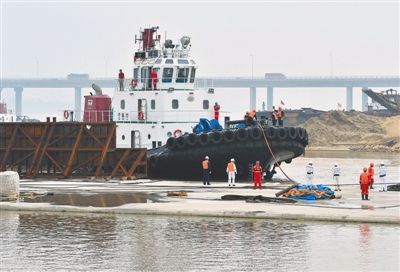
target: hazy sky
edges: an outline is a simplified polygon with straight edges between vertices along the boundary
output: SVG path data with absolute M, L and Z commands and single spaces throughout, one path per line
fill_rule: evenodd
M 242 2 L 197 3 L 171 2 L 71 2 L 10 2 L 1 1 L 1 77 L 12 77 L 65 77 L 70 73 L 88 73 L 92 77 L 115 77 L 119 68 L 130 71 L 132 67 L 132 54 L 135 48 L 134 36 L 142 26 L 160 26 L 160 35 L 176 40 L 184 35 L 192 37 L 192 55 L 199 65 L 198 76 L 251 76 L 253 55 L 253 76 L 262 76 L 267 72 L 279 72 L 291 76 L 310 76 L 399 75 L 399 2 L 290 2 L 283 3 L 275 2 L 254 3 Z M 309 106 L 326 110 L 336 108 L 337 101 L 345 105 L 345 90 L 327 89 L 316 90 L 292 89 L 276 89 L 275 94 L 275 104 L 282 99 L 291 108 Z M 73 90 L 25 90 L 23 96 L 23 113 L 43 113 L 43 108 L 38 106 L 46 103 L 48 112 L 73 107 Z M 248 92 L 233 90 L 216 91 L 221 105 L 229 110 L 245 110 L 248 106 Z M 3 90 L 2 97 L 13 107 L 13 90 Z M 266 90 L 258 89 L 257 102 L 258 108 L 266 97 Z M 223 98 L 236 91 L 238 99 L 228 104 Z M 356 109 L 360 109 L 360 91 L 356 90 L 354 98 Z

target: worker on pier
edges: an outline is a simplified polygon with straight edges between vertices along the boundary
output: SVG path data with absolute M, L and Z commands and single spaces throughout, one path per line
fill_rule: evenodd
M 340 171 L 340 169 L 337 163 L 334 163 L 333 172 L 333 179 L 336 185 L 336 187 L 335 191 L 341 191 L 339 183 Z
M 215 104 L 213 108 L 214 110 L 214 119 L 218 121 L 219 119 L 219 114 L 220 106 L 216 101 Z
M 123 72 L 122 69 L 119 69 L 118 79 L 119 83 L 119 87 L 120 91 L 123 91 L 124 89 L 124 83 L 125 77 Z
M 283 119 L 284 113 L 282 107 L 279 107 L 277 113 L 276 112 L 278 121 L 278 126 L 283 127 Z
M 150 73 L 150 76 L 152 84 L 152 90 L 157 90 L 158 76 L 157 72 L 154 68 Z
M 379 178 L 380 183 L 382 187 L 381 187 L 380 191 L 385 192 L 387 191 L 387 186 L 385 182 L 385 181 L 387 170 L 384 164 L 384 162 L 381 162 L 379 168 L 378 172 Z
M 359 180 L 361 192 L 362 200 L 369 200 L 368 197 L 368 191 L 370 184 L 369 179 L 369 175 L 365 166 L 363 169 L 363 171 L 360 175 Z
M 374 189 L 373 185 L 374 183 L 374 163 L 371 162 L 367 172 L 368 172 L 368 176 L 370 185 L 370 189 Z
M 306 165 L 306 176 L 307 180 L 306 185 L 313 185 L 314 170 L 312 161 L 308 161 L 310 162 Z
M 203 185 L 210 185 L 210 182 L 211 166 L 208 155 L 207 157 L 206 155 L 205 158 L 202 163 L 203 175 Z
M 235 176 L 237 173 L 237 169 L 235 164 L 235 160 L 233 157 L 227 165 L 226 171 L 228 175 L 228 186 L 235 186 Z
M 256 163 L 253 167 L 253 174 L 254 190 L 258 187 L 261 189 L 262 189 L 262 185 L 261 181 L 262 177 L 262 166 L 261 166 L 259 161 L 256 161 Z

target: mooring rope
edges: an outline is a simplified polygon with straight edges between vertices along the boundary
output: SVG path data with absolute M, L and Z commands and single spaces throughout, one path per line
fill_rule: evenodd
M 275 163 L 285 176 L 287 178 L 291 181 L 297 183 L 297 182 L 290 178 L 281 167 L 280 164 L 278 164 L 275 156 L 271 148 L 268 140 L 266 136 L 263 128 L 259 122 L 258 125 L 258 126 L 261 131 L 262 131 L 264 138 L 265 141 L 269 151 L 273 158 L 275 162 Z

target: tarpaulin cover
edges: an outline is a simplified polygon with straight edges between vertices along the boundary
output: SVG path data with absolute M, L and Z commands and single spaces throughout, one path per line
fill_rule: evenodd
M 321 185 L 298 185 L 294 188 L 284 194 L 283 196 L 296 199 L 311 200 L 327 199 L 331 199 L 335 198 L 334 191 L 332 191 L 329 187 L 319 184 Z

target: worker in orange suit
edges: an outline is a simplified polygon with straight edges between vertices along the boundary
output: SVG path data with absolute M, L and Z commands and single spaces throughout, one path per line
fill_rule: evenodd
M 219 114 L 220 106 L 216 101 L 213 107 L 214 111 L 214 119 L 218 121 L 219 119 Z
M 375 189 L 373 188 L 374 180 L 374 163 L 371 162 L 367 172 L 368 173 L 369 183 L 370 189 Z
M 281 127 L 283 126 L 283 109 L 280 107 L 279 107 L 277 112 L 278 126 Z
M 203 176 L 203 185 L 210 185 L 210 181 L 211 167 L 210 163 L 209 158 L 208 156 L 205 156 L 205 158 L 202 162 Z
M 370 185 L 369 180 L 369 175 L 365 166 L 363 169 L 363 171 L 360 175 L 359 181 L 360 185 L 362 200 L 369 200 L 368 197 L 368 190 Z
M 262 175 L 262 166 L 261 166 L 259 161 L 256 161 L 256 163 L 253 167 L 253 174 L 254 190 L 258 187 L 261 189 L 262 189 L 262 185 L 261 181 Z
M 235 164 L 235 160 L 233 157 L 227 165 L 226 171 L 228 175 L 228 186 L 235 186 L 235 176 L 237 173 L 237 169 Z

